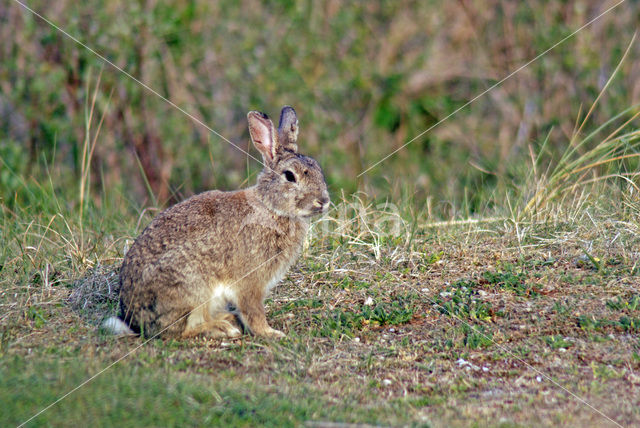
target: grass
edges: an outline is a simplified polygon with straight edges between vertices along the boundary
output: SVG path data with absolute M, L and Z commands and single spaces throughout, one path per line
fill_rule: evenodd
M 235 340 L 149 340 L 110 337 L 99 330 L 100 321 L 116 311 L 118 266 L 131 243 L 159 209 L 139 201 L 124 180 L 97 189 L 90 181 L 106 171 L 93 169 L 103 115 L 96 110 L 107 101 L 87 84 L 83 146 L 77 148 L 77 176 L 53 156 L 40 159 L 43 170 L 29 172 L 23 167 L 25 154 L 3 143 L 2 184 L 0 230 L 0 426 L 18 425 L 67 393 L 74 392 L 28 423 L 39 426 L 81 425 L 90 419 L 97 426 L 130 425 L 328 426 L 348 423 L 390 426 L 603 426 L 615 422 L 626 427 L 640 422 L 640 296 L 640 208 L 638 181 L 638 106 L 630 107 L 593 127 L 594 109 L 589 109 L 569 135 L 564 154 L 557 158 L 549 147 L 558 140 L 556 133 L 539 143 L 539 151 L 495 177 L 503 185 L 482 189 L 474 204 L 455 199 L 434 210 L 431 200 L 417 202 L 409 187 L 399 191 L 412 196 L 390 202 L 365 191 L 333 197 L 334 211 L 314 223 L 300 260 L 267 302 L 269 322 L 288 336 L 276 342 L 248 336 Z M 386 126 L 393 126 L 379 111 L 392 108 L 393 94 L 382 98 L 374 116 Z M 95 378 L 77 390 L 72 390 L 95 374 Z M 144 184 L 154 197 L 153 182 Z M 599 94 L 595 106 L 607 99 Z M 452 186 L 469 188 L 456 181 Z
M 348 403 L 332 404 L 323 399 L 318 393 L 303 386 L 261 385 L 246 377 L 239 381 L 231 369 L 205 375 L 185 373 L 186 365 L 170 367 L 155 360 L 148 362 L 138 360 L 121 364 L 110 370 L 108 376 L 99 376 L 80 392 L 64 400 L 64 405 L 52 407 L 42 419 L 33 421 L 34 426 L 44 424 L 52 426 L 84 425 L 88 419 L 97 426 L 190 426 L 206 424 L 216 426 L 298 426 L 305 421 L 333 419 L 336 415 L 351 415 L 346 420 L 375 421 L 385 409 L 365 409 L 354 407 Z M 26 361 L 17 357 L 4 362 L 0 368 L 0 392 L 3 426 L 18 425 L 33 415 L 35 409 L 41 409 L 59 398 L 62 391 L 70 390 L 100 370 L 100 366 L 86 361 L 76 355 L 61 361 Z
M 589 183 L 590 198 L 577 207 L 563 199 L 546 200 L 547 218 L 505 215 L 501 221 L 478 222 L 450 221 L 433 224 L 424 213 L 400 214 L 401 209 L 371 203 L 362 195 L 336 200 L 333 214 L 316 222 L 301 258 L 267 303 L 271 325 L 288 333 L 282 341 L 268 341 L 248 336 L 234 341 L 117 339 L 99 332 L 98 323 L 117 308 L 117 271 L 124 252 L 154 212 L 139 211 L 116 189 L 99 198 L 110 203 L 98 205 L 95 197 L 86 198 L 81 216 L 62 180 L 52 179 L 46 184 L 22 178 L 28 202 L 3 208 L 0 288 L 0 425 L 17 425 L 103 369 L 108 369 L 29 423 L 35 425 L 69 425 L 92 419 L 96 425 L 147 425 L 322 426 L 328 422 L 400 426 L 466 426 L 471 425 L 538 426 L 601 426 L 610 422 L 567 392 L 573 393 L 624 426 L 640 421 L 640 339 L 640 301 L 637 293 L 640 204 L 626 195 L 635 188 L 608 179 Z
M 137 221 L 114 223 L 91 203 L 83 216 L 85 245 L 78 245 L 79 228 L 71 213 L 43 214 L 27 222 L 25 214 L 5 212 L 3 235 L 6 250 L 2 271 L 0 363 L 1 425 L 16 425 L 132 350 L 136 351 L 30 422 L 34 425 L 69 425 L 91 419 L 98 425 L 149 425 L 318 426 L 330 422 L 396 426 L 541 425 L 601 426 L 609 421 L 568 394 L 568 389 L 624 426 L 640 421 L 638 410 L 640 358 L 637 255 L 637 211 L 604 211 L 595 203 L 571 224 L 528 223 L 524 234 L 506 222 L 486 224 L 469 223 L 438 227 L 418 223 L 412 235 L 404 225 L 397 236 L 370 235 L 373 224 L 341 222 L 327 232 L 317 226 L 301 259 L 268 302 L 268 315 L 273 326 L 288 333 L 282 341 L 268 341 L 248 336 L 232 341 L 142 341 L 136 338 L 118 339 L 100 333 L 96 325 L 117 307 L 116 273 L 124 248 L 140 227 Z M 601 262 L 597 269 L 583 254 L 585 240 Z M 367 222 L 381 217 L 371 212 Z

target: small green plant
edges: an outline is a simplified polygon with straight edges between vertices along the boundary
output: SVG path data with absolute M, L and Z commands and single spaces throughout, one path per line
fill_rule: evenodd
M 628 332 L 636 332 L 640 331 L 640 318 L 634 318 L 626 316 L 619 317 L 619 320 L 599 319 L 582 315 L 578 317 L 578 324 L 582 329 L 586 330 L 603 331 L 605 328 L 610 327 Z
M 364 318 L 361 314 L 349 311 L 344 311 L 340 309 L 336 309 L 332 311 L 329 311 L 323 315 L 313 315 L 318 327 L 312 334 L 322 337 L 327 337 L 335 339 L 338 339 L 344 336 L 351 338 L 355 337 L 356 331 L 362 328 Z
M 635 332 L 639 332 L 640 330 L 640 318 L 633 318 L 624 316 L 623 315 L 618 322 L 618 326 L 620 326 L 624 331 Z
M 443 250 L 438 252 L 431 253 L 429 254 L 425 254 L 424 261 L 424 262 L 428 264 L 432 264 L 436 263 L 441 260 L 441 259 L 444 254 Z
M 371 306 L 364 306 L 362 312 L 364 319 L 374 322 L 381 326 L 386 325 L 400 325 L 406 323 L 411 320 L 414 314 L 414 308 L 408 306 L 397 301 L 394 301 L 389 304 L 378 305 L 372 308 Z
M 536 259 L 525 260 L 523 259 L 519 261 L 523 266 L 531 268 L 538 268 L 552 266 L 557 262 L 556 258 L 550 257 L 551 258 L 541 259 L 534 258 Z
M 561 336 L 559 335 L 551 335 L 553 336 L 548 336 L 543 338 L 544 342 L 553 349 L 558 349 L 563 348 L 565 349 L 570 347 L 574 345 Z
M 539 289 L 532 285 L 526 282 L 526 274 L 522 272 L 517 272 L 514 266 L 508 264 L 504 264 L 502 269 L 494 271 L 485 271 L 482 275 L 482 283 L 494 286 L 504 290 L 512 291 L 518 295 L 521 295 L 534 297 L 539 295 Z
M 342 336 L 351 337 L 355 337 L 357 331 L 362 330 L 365 325 L 378 326 L 395 326 L 404 324 L 408 322 L 413 318 L 416 308 L 402 296 L 391 302 L 384 302 L 375 306 L 361 305 L 355 310 L 351 310 L 335 309 L 324 314 L 315 314 L 314 318 L 318 327 L 315 331 L 315 335 L 323 337 L 330 337 L 336 339 Z
M 596 318 L 583 315 L 580 315 L 577 320 L 578 324 L 580 328 L 589 331 L 599 331 L 608 326 L 614 325 L 612 321 L 601 319 L 596 319 Z
M 426 270 L 431 266 L 435 264 L 440 261 L 444 253 L 443 251 L 435 252 L 426 252 L 425 250 L 424 257 L 419 264 L 418 269 L 422 272 Z
M 372 284 L 368 282 L 353 279 L 351 276 L 347 275 L 340 280 L 337 285 L 343 289 L 350 289 L 357 290 L 366 289 L 370 288 Z
M 586 265 L 588 264 L 584 261 L 586 260 L 588 261 L 591 267 L 599 272 L 602 272 L 603 268 L 603 263 L 601 259 L 600 258 L 593 255 L 583 248 L 580 249 L 584 252 L 585 259 L 583 260 L 579 260 L 579 265 Z
M 272 316 L 284 314 L 293 311 L 300 309 L 316 309 L 322 307 L 324 303 L 321 299 L 311 298 L 302 298 L 304 299 L 295 300 L 287 303 L 278 309 L 271 312 Z
M 613 368 L 607 365 L 594 362 L 592 362 L 591 365 L 593 376 L 596 379 L 605 380 L 619 378 L 623 376 L 622 372 L 618 372 Z
M 640 308 L 640 295 L 634 295 L 628 299 L 624 299 L 620 297 L 615 298 L 617 299 L 607 301 L 606 304 L 609 309 L 620 311 L 625 310 L 634 311 Z
M 469 319 L 473 319 L 485 321 L 489 320 L 494 316 L 500 314 L 494 311 L 489 303 L 482 300 L 478 291 L 478 283 L 473 281 L 460 280 L 449 286 L 442 292 L 437 295 L 434 302 L 440 312 L 446 315 Z
M 565 315 L 570 313 L 572 311 L 571 310 L 570 306 L 566 305 L 559 301 L 555 301 L 553 306 L 553 310 L 557 313 L 561 315 Z
M 39 308 L 35 306 L 30 306 L 27 311 L 27 317 L 34 321 L 34 328 L 41 328 L 46 323 L 45 314 L 42 308 Z
M 476 349 L 490 347 L 493 343 L 493 334 L 483 327 L 481 326 L 473 326 L 463 325 L 462 330 L 465 335 L 464 342 L 465 346 L 471 349 Z

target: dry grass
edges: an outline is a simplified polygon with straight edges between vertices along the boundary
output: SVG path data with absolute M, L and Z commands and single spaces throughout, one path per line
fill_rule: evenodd
M 83 314 L 90 323 L 97 324 L 112 313 L 117 308 L 120 284 L 119 283 L 119 264 L 106 266 L 98 266 L 94 268 L 85 276 L 74 282 L 71 286 L 72 290 L 67 301 L 73 310 L 80 314 Z

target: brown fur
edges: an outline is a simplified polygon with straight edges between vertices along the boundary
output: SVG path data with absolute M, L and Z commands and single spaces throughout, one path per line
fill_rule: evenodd
M 271 287 L 277 283 L 299 256 L 311 216 L 326 210 L 329 200 L 322 172 L 316 161 L 297 153 L 297 121 L 293 108 L 285 107 L 277 133 L 267 115 L 250 111 L 248 118 L 252 140 L 263 155 L 265 166 L 255 186 L 244 190 L 230 192 L 210 191 L 192 197 L 160 213 L 137 239 L 125 257 L 120 274 L 120 318 L 135 331 L 150 336 L 184 338 L 199 335 L 222 337 L 239 335 L 238 322 L 253 334 L 267 336 L 283 336 L 267 324 L 263 302 Z M 295 175 L 295 182 L 290 182 L 291 174 Z

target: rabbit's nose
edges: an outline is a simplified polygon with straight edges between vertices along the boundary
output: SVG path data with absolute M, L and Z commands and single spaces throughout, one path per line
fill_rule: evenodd
M 322 197 L 320 198 L 315 200 L 314 202 L 314 206 L 323 210 L 321 211 L 326 211 L 327 207 L 328 209 L 329 202 L 329 198 L 327 197 Z

